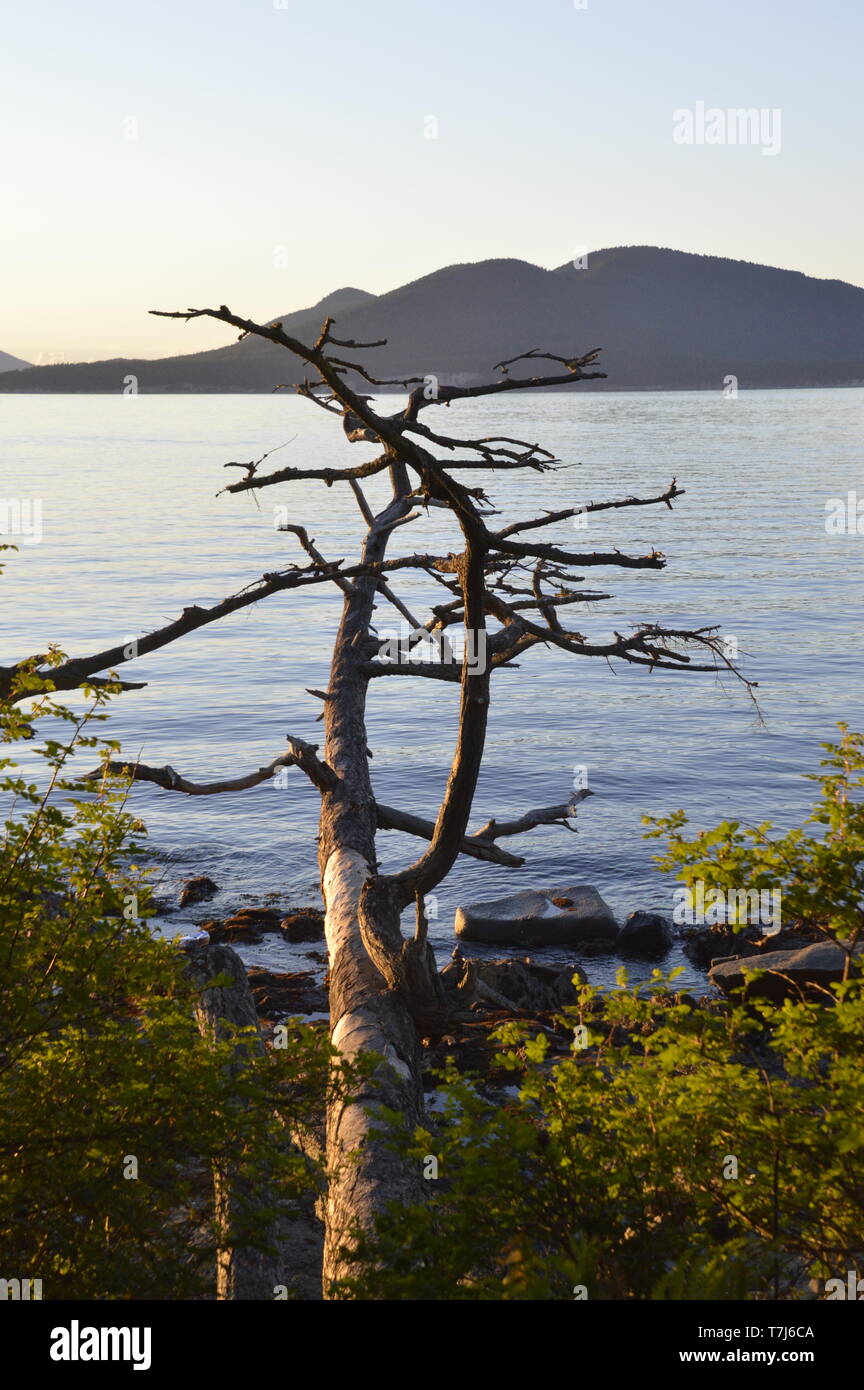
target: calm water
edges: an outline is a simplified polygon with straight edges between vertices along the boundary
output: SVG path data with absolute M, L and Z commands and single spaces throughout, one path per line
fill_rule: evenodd
M 580 811 L 578 836 L 550 826 L 507 844 L 529 861 L 517 871 L 462 859 L 438 893 L 439 915 L 432 928 L 443 959 L 451 948 L 456 904 L 534 885 L 593 883 L 621 916 L 640 906 L 670 911 L 672 887 L 651 868 L 653 845 L 642 840 L 640 816 L 681 807 L 701 826 L 726 816 L 792 824 L 808 806 L 812 789 L 802 780 L 839 718 L 863 728 L 858 591 L 864 568 L 864 537 L 825 535 L 825 500 L 860 486 L 864 390 L 742 393 L 734 402 L 716 393 L 523 397 L 449 408 L 446 431 L 519 435 L 553 449 L 570 467 L 558 473 L 484 475 L 503 518 L 610 497 L 662 491 L 674 473 L 688 493 L 676 506 L 593 515 L 588 532 L 557 531 L 581 548 L 663 549 L 670 563 L 662 573 L 588 570 L 587 585 L 613 594 L 609 602 L 568 611 L 573 625 L 596 639 L 644 618 L 682 627 L 716 623 L 739 643 L 749 675 L 758 680 L 766 725 L 761 728 L 741 687 L 711 676 L 653 673 L 538 649 L 495 680 L 489 742 L 474 824 L 568 799 L 576 765 L 586 765 L 594 796 Z M 208 604 L 297 557 L 294 541 L 274 529 L 274 505 L 285 505 L 330 558 L 356 556 L 359 518 L 350 492 L 316 483 L 283 485 L 253 497 L 213 495 L 237 473 L 222 471 L 225 461 L 252 459 L 291 439 L 271 465 L 345 464 L 371 455 L 371 445 L 348 445 L 334 420 L 301 401 L 283 396 L 4 396 L 0 405 L 0 495 L 43 498 L 44 540 L 22 548 L 0 580 L 3 662 L 58 642 L 70 655 L 98 650 L 170 621 L 186 604 Z M 112 728 L 128 755 L 172 766 L 194 780 L 222 779 L 254 769 L 283 751 L 286 732 L 319 742 L 318 703 L 304 688 L 325 686 L 340 602 L 322 589 L 274 597 L 126 668 L 149 686 L 116 702 Z M 172 934 L 189 922 L 271 894 L 283 906 L 317 900 L 316 795 L 297 772 L 282 790 L 268 784 L 234 795 L 194 800 L 142 785 L 131 796 L 148 826 L 165 892 L 193 872 L 207 871 L 224 890 L 213 905 L 164 920 Z M 368 720 L 376 790 L 383 802 L 433 817 L 449 765 L 457 687 L 389 677 L 373 683 Z M 456 548 L 458 541 L 435 512 L 397 535 L 394 550 Z M 303 952 L 266 939 L 246 959 L 279 968 L 310 968 Z M 385 868 L 403 865 L 420 843 L 389 833 L 379 838 Z M 430 585 L 401 579 L 396 591 L 417 612 Z M 616 963 L 594 958 L 588 976 L 608 981 Z M 379 608 L 379 632 L 398 632 L 398 614 Z

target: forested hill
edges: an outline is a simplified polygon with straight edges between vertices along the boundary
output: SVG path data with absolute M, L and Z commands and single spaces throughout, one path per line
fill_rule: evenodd
M 30 364 L 19 358 L 7 353 L 0 351 L 0 373 L 6 373 L 28 367 Z
M 456 384 L 489 378 L 496 363 L 533 347 L 571 357 L 600 345 L 609 380 L 579 389 L 720 389 L 725 377 L 734 374 L 742 388 L 864 384 L 864 290 L 842 281 L 816 279 L 794 271 L 652 247 L 622 247 L 590 253 L 583 269 L 568 263 L 550 271 L 520 260 L 496 260 L 449 266 L 380 296 L 346 287 L 310 308 L 279 316 L 286 331 L 308 342 L 314 339 L 325 314 L 336 318 L 339 338 L 362 340 L 388 339 L 386 347 L 363 353 L 364 364 L 378 377 L 433 375 Z M 238 342 L 226 327 L 230 343 L 219 349 L 153 360 L 131 359 L 38 367 L 0 374 L 0 392 L 120 392 L 127 375 L 135 375 L 140 392 L 260 392 L 302 379 L 302 368 L 287 352 L 254 337 Z M 188 343 L 195 322 L 177 332 Z M 238 301 L 229 306 L 240 315 L 249 309 Z

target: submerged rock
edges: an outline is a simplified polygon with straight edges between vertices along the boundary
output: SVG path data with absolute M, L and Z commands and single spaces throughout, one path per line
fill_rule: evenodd
M 286 939 L 291 942 L 312 942 L 324 940 L 324 918 L 323 914 L 314 909 L 305 909 L 293 913 L 282 919 L 279 925 Z
M 254 944 L 260 942 L 263 932 L 278 931 L 280 922 L 279 914 L 270 909 L 245 908 L 239 911 L 223 921 L 209 921 L 202 924 L 213 941 L 236 941 L 247 944 Z
M 212 879 L 202 874 L 185 882 L 181 890 L 179 898 L 180 908 L 194 905 L 208 900 L 220 891 L 218 886 Z
M 248 907 L 240 909 L 224 920 L 206 922 L 202 924 L 214 941 L 239 941 L 249 943 L 260 942 L 263 933 L 281 933 L 287 941 L 292 943 L 321 941 L 324 936 L 324 916 L 315 909 L 304 909 L 282 918 L 275 909 L 263 907 Z
M 791 951 L 773 951 L 717 962 L 709 972 L 709 980 L 725 993 L 744 987 L 747 996 L 767 998 L 779 1002 L 788 997 L 800 998 L 802 994 L 807 997 L 826 999 L 823 989 L 842 980 L 847 956 L 841 947 L 830 942 L 822 942 Z M 753 972 L 767 972 L 758 976 Z
M 643 911 L 636 911 L 629 916 L 622 927 L 614 947 L 618 953 L 646 958 L 663 956 L 671 947 L 673 940 L 671 925 L 668 920 L 659 914 Z
M 149 905 L 153 915 L 159 917 L 169 915 L 175 912 L 177 909 L 169 899 L 163 896 L 152 896 L 149 901 Z
M 524 947 L 581 943 L 587 940 L 613 941 L 619 932 L 613 913 L 594 887 L 588 885 L 579 885 L 562 889 L 526 890 L 500 898 L 460 906 L 456 912 L 455 925 L 456 935 L 466 940 Z

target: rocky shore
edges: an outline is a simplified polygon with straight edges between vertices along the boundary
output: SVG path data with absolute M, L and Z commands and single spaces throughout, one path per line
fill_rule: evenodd
M 582 884 L 527 890 L 458 907 L 455 916 L 456 947 L 451 962 L 441 971 L 443 983 L 463 1005 L 454 1015 L 467 1031 L 461 1043 L 454 1033 L 452 1042 L 473 1056 L 480 1036 L 508 1017 L 531 1018 L 547 1030 L 556 1011 L 576 997 L 573 982 L 593 983 L 584 957 L 616 957 L 637 973 L 640 962 L 655 969 L 676 944 L 705 978 L 709 999 L 744 987 L 750 993 L 780 1000 L 790 992 L 813 993 L 843 977 L 844 952 L 801 923 L 767 936 L 759 926 L 746 925 L 736 930 L 724 923 L 677 928 L 658 911 L 634 911 L 620 925 L 611 907 L 594 886 Z M 311 962 L 309 970 L 277 971 L 255 965 L 246 969 L 261 1020 L 269 1026 L 288 1016 L 310 1017 L 323 1024 L 328 1010 L 324 916 L 317 906 L 300 906 L 286 913 L 267 905 L 242 906 L 219 918 L 206 917 L 195 922 L 202 939 L 241 947 L 259 944 L 268 937 L 312 948 L 302 953 Z M 221 891 L 213 880 L 202 874 L 183 883 L 177 904 L 182 909 L 204 905 Z M 578 949 L 583 962 L 546 964 L 514 953 L 550 947 Z M 471 943 L 502 948 L 510 954 L 496 960 L 487 955 L 466 959 L 461 949 Z M 161 903 L 160 912 L 170 912 L 170 904 Z
M 548 1063 L 573 1054 L 574 1034 L 562 1012 L 577 1001 L 579 986 L 591 982 L 591 962 L 599 956 L 621 960 L 636 978 L 647 978 L 677 944 L 705 977 L 705 992 L 658 990 L 650 992 L 651 1023 L 638 1025 L 637 1032 L 657 1027 L 670 1006 L 714 1012 L 727 1008 L 724 996 L 736 989 L 778 1000 L 790 993 L 818 997 L 823 986 L 843 977 L 843 951 L 800 925 L 768 936 L 752 926 L 734 932 L 724 923 L 679 929 L 658 912 L 635 911 L 621 924 L 597 890 L 588 884 L 535 890 L 462 906 L 456 913 L 456 946 L 440 973 L 449 1008 L 446 1030 L 421 1038 L 423 1081 L 430 1115 L 434 1115 L 441 1074 L 448 1062 L 474 1077 L 479 1088 L 496 1103 L 506 1104 L 513 1094 L 514 1074 L 500 1064 L 499 1028 L 515 1020 L 546 1039 Z M 263 1046 L 276 1042 L 276 1030 L 289 1018 L 325 1031 L 329 1025 L 327 960 L 323 912 L 311 905 L 284 913 L 269 905 L 243 905 L 220 918 L 203 917 L 191 934 L 177 936 L 205 969 L 230 956 L 232 974 L 249 989 L 241 988 L 243 1016 L 257 1017 Z M 283 1244 L 291 1253 L 286 1285 L 301 1300 L 319 1300 L 323 1234 L 321 1211 L 311 1196 L 287 1213 Z M 278 970 L 243 963 L 234 949 L 277 938 L 306 946 L 310 969 Z M 585 1022 L 601 1030 L 605 1041 L 638 1048 L 643 1039 L 604 1018 L 607 1004 L 602 991 L 589 1004 Z M 181 908 L 203 907 L 221 892 L 211 879 L 201 876 L 185 882 L 178 897 Z M 543 948 L 567 945 L 580 952 L 583 962 L 542 959 Z M 762 1067 L 773 1068 L 777 1063 L 757 1039 L 753 1042 Z M 318 1157 L 324 1142 L 323 1115 L 319 1132 L 305 1136 Z M 593 1048 L 579 1054 L 588 1066 L 593 1064 Z M 498 955 L 481 954 L 492 945 L 501 948 Z M 475 940 L 481 955 L 465 954 Z

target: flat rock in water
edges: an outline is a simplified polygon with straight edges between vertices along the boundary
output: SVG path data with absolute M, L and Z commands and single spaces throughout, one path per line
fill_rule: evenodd
M 812 944 L 800 950 L 770 952 L 718 962 L 709 972 L 708 979 L 725 993 L 744 987 L 748 995 L 780 1001 L 788 997 L 799 997 L 802 992 L 809 997 L 820 998 L 820 989 L 842 980 L 846 956 L 842 948 L 831 942 Z M 753 976 L 756 971 L 768 972 L 758 977 Z
M 458 937 L 468 940 L 521 947 L 574 944 L 590 940 L 614 941 L 618 931 L 613 913 L 594 887 L 587 885 L 579 885 L 560 889 L 526 890 L 497 899 L 460 906 L 456 911 L 455 930 Z

